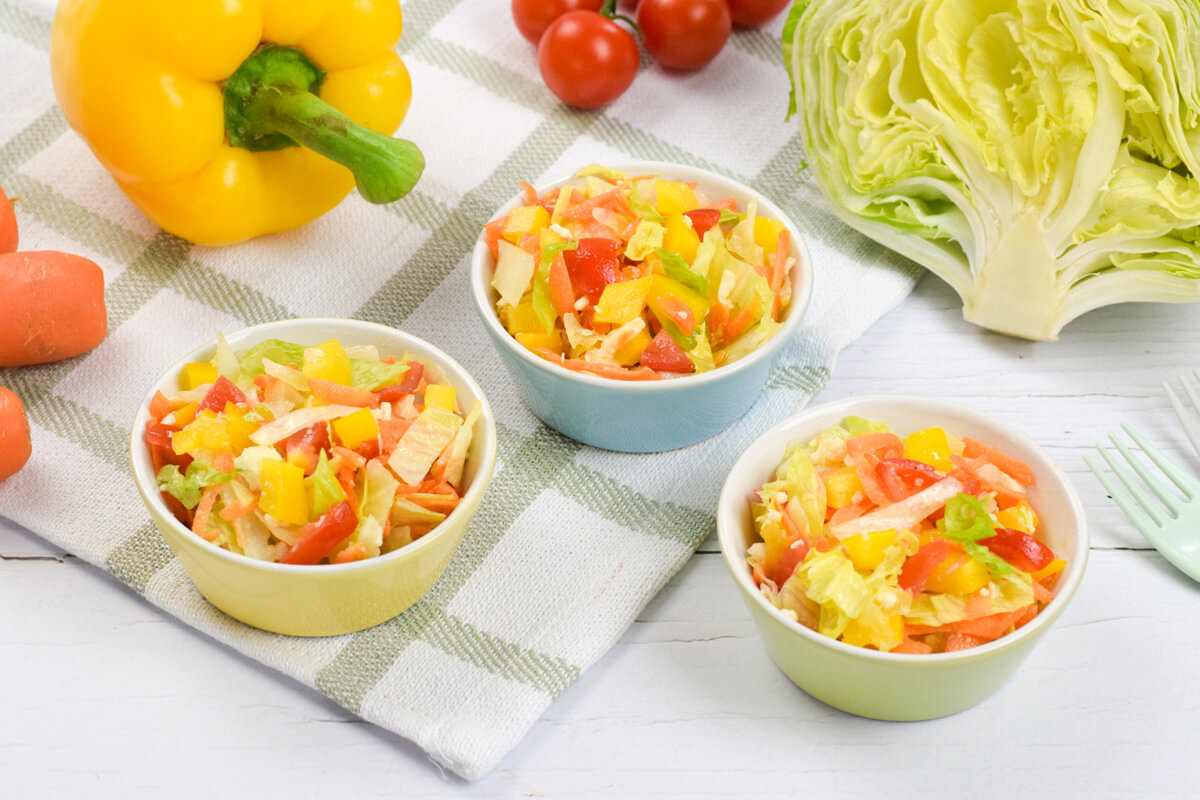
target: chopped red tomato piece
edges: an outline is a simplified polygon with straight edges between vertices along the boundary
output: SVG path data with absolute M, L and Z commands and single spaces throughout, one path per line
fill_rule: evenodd
M 597 302 L 605 286 L 618 280 L 621 256 L 624 246 L 622 241 L 604 238 L 583 238 L 578 241 L 578 247 L 573 250 L 563 251 L 562 255 L 571 283 L 575 290 L 587 296 L 592 303 Z
M 898 579 L 898 583 L 900 587 L 911 591 L 914 595 L 920 592 L 936 567 L 946 558 L 950 550 L 950 542 L 944 539 L 937 538 L 922 547 L 905 561 Z
M 876 468 L 876 474 L 883 490 L 891 502 L 898 502 L 940 481 L 947 476 L 923 462 L 907 459 L 885 458 L 880 461 Z
M 404 395 L 410 394 L 416 391 L 423 377 L 424 363 L 410 361 L 405 364 L 408 368 L 400 383 L 382 388 L 376 392 L 381 402 L 392 402 L 402 399 Z
M 279 562 L 287 564 L 314 565 L 333 554 L 334 549 L 352 534 L 357 526 L 357 517 L 349 502 L 343 501 L 329 508 L 320 518 L 304 527 L 300 540 L 286 552 Z
M 702 208 L 684 212 L 691 222 L 693 229 L 699 238 L 703 240 L 704 234 L 719 223 L 720 217 L 720 212 L 718 209 L 706 208 Z
M 691 373 L 694 369 L 693 364 L 681 347 L 672 339 L 664 328 L 653 339 L 643 352 L 641 358 L 641 365 L 659 372 Z
M 247 403 L 246 396 L 234 383 L 221 375 L 205 395 L 199 406 L 197 411 L 210 410 L 218 413 L 225 409 L 226 403 L 231 402 L 238 406 Z
M 1031 535 L 1011 529 L 998 529 L 995 536 L 981 539 L 980 543 L 1014 566 L 1026 572 L 1034 572 L 1043 568 L 1054 560 L 1054 554 L 1048 547 Z

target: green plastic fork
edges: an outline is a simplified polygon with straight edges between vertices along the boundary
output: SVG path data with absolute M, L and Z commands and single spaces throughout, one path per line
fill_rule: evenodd
M 1128 494 L 1122 491 L 1109 475 L 1090 458 L 1085 457 L 1085 462 L 1123 512 L 1153 546 L 1172 564 L 1194 580 L 1200 582 L 1200 481 L 1190 475 L 1126 424 L 1122 428 L 1161 473 L 1157 476 L 1114 434 L 1110 434 L 1109 439 L 1134 472 L 1158 500 L 1158 504 L 1102 444 L 1097 444 L 1097 450 Z M 1161 477 L 1166 477 L 1184 495 L 1182 500 Z

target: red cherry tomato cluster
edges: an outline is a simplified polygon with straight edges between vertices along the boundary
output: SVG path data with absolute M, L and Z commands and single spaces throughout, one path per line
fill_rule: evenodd
M 615 12 L 616 0 L 512 0 L 512 12 L 517 28 L 526 39 L 538 46 L 539 67 L 546 86 L 559 98 L 572 106 L 589 109 L 610 103 L 626 91 L 637 75 L 640 58 L 637 44 L 631 32 L 616 22 L 635 22 Z M 727 41 L 733 25 L 757 26 L 776 16 L 792 0 L 641 0 L 624 5 L 636 6 L 636 26 L 651 57 L 668 69 L 683 71 L 697 70 L 715 58 Z

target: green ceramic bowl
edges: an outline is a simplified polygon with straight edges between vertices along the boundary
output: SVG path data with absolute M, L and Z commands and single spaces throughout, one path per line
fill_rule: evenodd
M 477 400 L 482 404 L 464 474 L 467 488 L 459 505 L 437 528 L 409 545 L 382 556 L 345 564 L 302 566 L 264 562 L 225 550 L 197 536 L 171 514 L 157 489 L 153 467 L 141 436 L 149 416 L 148 405 L 156 390 L 171 396 L 178 388 L 178 377 L 185 363 L 211 360 L 215 347 L 213 343 L 197 349 L 172 366 L 148 392 L 131 429 L 131 461 L 136 484 L 152 518 L 200 593 L 218 608 L 242 622 L 268 631 L 299 636 L 330 636 L 357 631 L 391 619 L 420 599 L 440 577 L 462 538 L 492 476 L 497 454 L 497 440 L 493 414 L 482 391 L 465 370 L 440 350 L 413 336 L 382 325 L 357 321 L 329 319 L 294 319 L 251 327 L 226 336 L 232 347 L 239 352 L 265 339 L 281 339 L 311 346 L 335 338 L 345 345 L 376 345 L 381 355 L 403 356 L 406 352 L 440 369 L 457 391 L 460 404 L 469 410 Z
M 1085 570 L 1088 553 L 1088 530 L 1082 505 L 1064 473 L 1036 443 L 994 418 L 954 403 L 917 397 L 878 396 L 851 399 L 813 407 L 775 426 L 755 441 L 734 465 L 722 491 L 718 511 L 719 542 L 728 567 L 773 660 L 798 687 L 827 704 L 856 715 L 885 720 L 921 720 L 945 716 L 970 708 L 997 691 L 1027 656 L 1073 598 Z M 747 546 L 757 540 L 749 509 L 750 495 L 772 475 L 789 441 L 806 441 L 850 414 L 883 421 L 901 435 L 938 424 L 956 435 L 984 440 L 1030 463 L 1037 479 L 1029 498 L 1041 517 L 1040 535 L 1059 557 L 1069 562 L 1056 587 L 1056 597 L 1035 619 L 1017 631 L 980 647 L 953 653 L 922 655 L 891 654 L 852 646 L 830 639 L 787 618 L 757 591 L 745 562 Z

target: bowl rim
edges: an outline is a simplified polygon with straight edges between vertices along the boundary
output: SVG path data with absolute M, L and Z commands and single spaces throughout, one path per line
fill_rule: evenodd
M 647 393 L 680 391 L 737 375 L 762 360 L 772 358 L 793 337 L 807 312 L 812 298 L 814 275 L 811 257 L 804 238 L 795 222 L 771 200 L 746 184 L 704 168 L 664 161 L 637 159 L 612 159 L 605 166 L 633 174 L 679 175 L 678 179 L 725 185 L 735 192 L 744 195 L 785 225 L 792 235 L 791 252 L 797 258 L 792 270 L 793 295 L 782 327 L 772 337 L 746 356 L 732 363 L 701 374 L 690 374 L 659 381 L 622 381 L 573 371 L 538 356 L 518 344 L 515 339 L 501 324 L 489 296 L 491 288 L 487 270 L 491 258 L 485 232 L 481 230 L 471 255 L 470 270 L 471 293 L 478 314 L 494 340 L 503 341 L 506 349 L 522 361 L 550 375 L 586 386 Z M 574 179 L 573 173 L 538 183 L 534 188 L 540 194 Z M 489 216 L 491 221 L 521 204 L 523 195 L 519 193 Z
M 848 656 L 882 664 L 940 665 L 984 659 L 1002 650 L 1019 646 L 1025 640 L 1035 638 L 1057 618 L 1071 601 L 1081 582 L 1087 565 L 1090 539 L 1087 517 L 1080 498 L 1063 470 L 1038 443 L 1011 425 L 990 414 L 953 401 L 911 395 L 879 394 L 856 396 L 811 406 L 782 420 L 755 439 L 735 462 L 721 490 L 717 511 L 718 542 L 726 565 L 739 588 L 775 620 L 808 642 Z M 1069 511 L 1074 518 L 1075 557 L 1067 567 L 1070 571 L 1064 584 L 1058 588 L 1052 601 L 1031 621 L 1016 631 L 979 646 L 951 653 L 901 654 L 858 647 L 829 638 L 789 618 L 767 600 L 753 584 L 745 564 L 745 554 L 734 552 L 734 538 L 742 535 L 736 504 L 745 503 L 745 493 L 737 489 L 738 477 L 748 473 L 754 454 L 769 442 L 783 438 L 783 430 L 829 414 L 848 415 L 856 408 L 870 405 L 912 405 L 935 414 L 939 411 L 956 413 L 984 426 L 1001 430 L 1023 449 L 1045 462 L 1046 470 L 1034 469 L 1040 479 L 1050 478 L 1064 493 Z
M 463 525 L 467 524 L 473 512 L 466 513 L 474 500 L 485 492 L 492 478 L 497 457 L 498 444 L 494 417 L 489 401 L 479 385 L 465 369 L 438 347 L 412 334 L 382 324 L 358 320 L 314 317 L 306 317 L 272 321 L 239 329 L 226 336 L 232 339 L 249 339 L 245 347 L 271 337 L 273 330 L 292 325 L 324 325 L 329 327 L 357 329 L 366 333 L 395 337 L 405 344 L 412 344 L 429 353 L 428 357 L 456 383 L 468 387 L 478 398 L 481 405 L 480 422 L 484 423 L 480 454 L 475 480 L 462 496 L 462 502 L 436 527 L 416 541 L 380 556 L 343 564 L 295 565 L 262 561 L 224 549 L 196 535 L 179 521 L 167 508 L 154 482 L 148 454 L 141 435 L 149 418 L 149 404 L 155 393 L 177 376 L 185 365 L 215 350 L 215 338 L 194 349 L 170 365 L 153 384 L 140 403 L 131 427 L 129 458 L 135 483 L 151 514 L 171 527 L 174 533 L 185 539 L 192 538 L 205 552 L 236 565 L 278 573 L 309 576 L 343 574 L 379 568 L 388 563 L 407 559 L 432 546 L 434 541 L 450 533 L 456 516 L 464 516 Z

